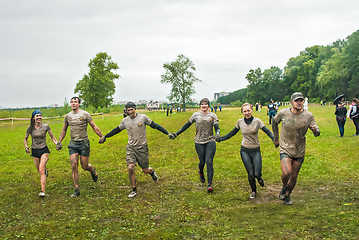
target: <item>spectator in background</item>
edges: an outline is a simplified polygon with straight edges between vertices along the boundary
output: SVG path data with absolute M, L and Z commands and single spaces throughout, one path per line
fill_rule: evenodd
M 357 98 L 353 98 L 353 104 L 352 108 L 350 112 L 350 118 L 352 119 L 356 129 L 356 133 L 352 136 L 359 136 L 359 100 Z
M 341 137 L 343 137 L 344 133 L 344 128 L 346 121 L 346 116 L 347 110 L 343 103 L 344 102 L 339 102 L 336 108 L 335 114 L 336 116 L 336 120 L 339 128 L 340 136 Z

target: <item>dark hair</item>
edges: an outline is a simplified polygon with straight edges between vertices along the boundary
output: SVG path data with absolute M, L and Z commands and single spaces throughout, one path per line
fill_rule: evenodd
M 359 100 L 357 98 L 353 98 L 353 102 L 355 102 L 358 106 L 359 104 Z
M 77 99 L 79 104 L 81 103 L 81 101 L 79 97 L 75 96 L 73 96 L 70 100 L 70 101 L 74 99 Z
M 34 128 L 35 122 L 34 117 L 35 119 L 35 117 L 33 114 L 30 120 L 30 125 L 29 132 L 31 135 Z
M 132 108 L 136 109 L 136 104 L 130 101 L 131 102 L 127 102 L 125 106 L 125 109 Z
M 210 100 L 209 102 L 208 98 L 205 98 L 201 99 L 199 104 L 201 105 L 203 101 L 204 102 L 207 103 L 208 106 L 210 106 Z

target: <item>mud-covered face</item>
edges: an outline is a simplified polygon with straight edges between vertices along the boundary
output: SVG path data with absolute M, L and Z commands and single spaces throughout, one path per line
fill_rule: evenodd
M 34 121 L 37 122 L 41 122 L 42 120 L 42 114 L 36 114 L 34 117 Z
M 128 114 L 131 118 L 134 118 L 136 114 L 136 109 L 134 108 L 127 108 L 126 110 Z
M 294 109 L 299 110 L 301 110 L 303 106 L 304 100 L 305 99 L 299 98 L 295 100 L 290 101 L 292 102 L 291 103 Z

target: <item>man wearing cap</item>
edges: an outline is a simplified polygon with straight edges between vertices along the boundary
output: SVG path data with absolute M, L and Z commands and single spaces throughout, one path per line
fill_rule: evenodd
M 79 184 L 79 175 L 78 170 L 79 158 L 83 169 L 90 172 L 94 182 L 97 182 L 98 176 L 95 169 L 89 162 L 90 149 L 90 145 L 87 132 L 87 128 L 88 124 L 92 127 L 95 133 L 101 138 L 103 135 L 100 130 L 95 124 L 90 114 L 87 112 L 79 108 L 80 106 L 80 99 L 77 97 L 72 97 L 70 101 L 72 111 L 65 116 L 64 123 L 59 139 L 58 148 L 59 150 L 62 147 L 61 142 L 65 137 L 68 126 L 70 126 L 71 134 L 71 138 L 70 142 L 68 146 L 70 157 L 71 164 L 72 168 L 72 176 L 75 187 L 74 193 L 70 197 L 77 197 L 80 195 Z
M 295 186 L 300 169 L 304 160 L 306 139 L 305 135 L 307 132 L 308 128 L 313 132 L 315 137 L 320 136 L 320 130 L 314 119 L 313 114 L 303 109 L 304 98 L 303 94 L 299 92 L 296 92 L 291 95 L 291 108 L 282 109 L 273 119 L 272 127 L 274 136 L 274 143 L 276 147 L 280 146 L 280 156 L 282 173 L 281 178 L 283 186 L 278 197 L 287 205 L 292 205 L 292 201 L 290 199 L 290 195 Z M 279 140 L 279 135 L 278 124 L 282 122 L 280 141 Z
M 151 120 L 148 116 L 144 114 L 140 114 L 136 113 L 136 105 L 132 102 L 128 102 L 125 106 L 128 116 L 123 119 L 118 127 L 115 128 L 104 136 L 99 142 L 100 144 L 105 142 L 107 138 L 111 137 L 125 129 L 127 129 L 128 137 L 128 143 L 126 146 L 126 161 L 128 166 L 129 174 L 129 178 L 132 190 L 128 197 L 133 197 L 137 195 L 137 192 L 135 176 L 135 166 L 138 164 L 142 169 L 145 174 L 150 174 L 153 180 L 157 182 L 158 178 L 155 172 L 149 165 L 148 151 L 146 131 L 146 125 L 148 125 L 152 128 L 156 129 L 167 135 L 171 135 L 168 131 L 158 124 Z

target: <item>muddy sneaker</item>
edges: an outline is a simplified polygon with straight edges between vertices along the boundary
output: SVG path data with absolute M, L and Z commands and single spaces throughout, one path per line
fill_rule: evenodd
M 211 185 L 208 185 L 207 188 L 207 192 L 209 193 L 213 192 L 214 189 L 213 188 Z
M 203 172 L 202 174 L 199 172 L 198 172 L 200 180 L 201 183 L 205 183 L 205 178 Z
M 75 188 L 74 193 L 69 196 L 73 198 L 80 196 L 80 192 L 79 188 Z
M 260 186 L 263 187 L 264 187 L 265 183 L 264 185 L 264 180 L 262 178 L 258 178 L 260 179 L 257 179 Z
M 45 169 L 44 173 L 47 178 L 48 176 L 48 171 L 45 167 Z
M 137 191 L 133 191 L 127 196 L 130 198 L 135 197 L 137 195 Z
M 292 201 L 291 201 L 289 196 L 286 196 L 285 195 L 283 204 L 288 205 L 292 205 L 293 204 Z
M 40 192 L 39 195 L 39 197 L 45 197 L 45 193 L 44 192 Z
M 154 170 L 152 168 L 152 172 L 150 174 L 153 180 L 154 181 L 158 181 L 158 177 Z
M 98 175 L 95 168 L 94 167 L 95 172 L 93 174 L 91 171 L 91 177 L 92 175 L 93 182 L 97 182 L 98 180 Z
M 256 192 L 252 192 L 249 197 L 250 199 L 254 199 L 256 196 Z
M 279 194 L 279 198 L 280 200 L 284 200 L 285 199 L 285 195 L 287 188 L 287 186 L 283 186 Z

